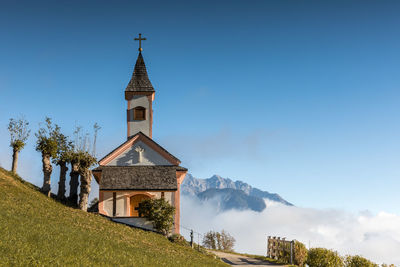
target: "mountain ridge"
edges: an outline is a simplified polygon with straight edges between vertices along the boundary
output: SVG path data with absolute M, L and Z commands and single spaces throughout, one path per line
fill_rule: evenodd
M 189 172 L 182 184 L 181 189 L 182 194 L 192 196 L 196 196 L 205 191 L 211 189 L 233 189 L 243 191 L 246 195 L 259 198 L 266 199 L 284 204 L 284 205 L 293 206 L 293 204 L 289 202 L 282 198 L 279 194 L 273 193 L 269 193 L 268 191 L 264 191 L 254 187 L 242 181 L 238 180 L 234 181 L 229 178 L 224 178 L 218 175 L 214 175 L 210 178 L 202 179 L 193 177 Z M 212 194 L 217 196 L 217 191 Z

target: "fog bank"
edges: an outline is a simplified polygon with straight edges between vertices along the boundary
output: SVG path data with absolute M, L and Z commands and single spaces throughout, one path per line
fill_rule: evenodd
M 368 212 L 351 213 L 340 210 L 329 209 L 325 210 L 287 206 L 274 202 L 266 201 L 267 207 L 263 212 L 229 210 L 231 211 L 219 212 L 214 201 L 201 202 L 192 197 L 181 196 L 181 225 L 201 233 L 211 230 L 219 231 L 225 228 L 236 240 L 235 251 L 262 255 L 266 254 L 266 239 L 267 235 L 284 237 L 302 242 L 308 247 L 323 247 L 336 250 L 342 255 L 350 254 L 354 255 L 358 254 L 378 263 L 393 263 L 400 266 L 400 215 L 383 212 L 372 214 Z M 187 237 L 189 231 L 182 229 L 182 234 Z M 194 239 L 197 243 L 197 234 Z

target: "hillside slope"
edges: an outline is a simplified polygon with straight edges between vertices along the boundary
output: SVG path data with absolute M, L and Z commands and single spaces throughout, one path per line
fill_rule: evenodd
M 223 263 L 208 256 L 199 253 L 189 248 L 172 243 L 162 236 L 157 234 L 127 227 L 119 224 L 113 223 L 98 215 L 91 214 L 75 209 L 67 207 L 41 194 L 35 187 L 12 176 L 6 171 L 0 167 L 0 265 L 12 266 L 43 265 L 48 265 L 111 266 L 228 266 Z

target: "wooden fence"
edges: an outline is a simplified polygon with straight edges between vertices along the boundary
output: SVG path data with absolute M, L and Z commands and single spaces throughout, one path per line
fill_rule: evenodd
M 267 255 L 270 258 L 282 261 L 283 262 L 293 264 L 294 250 L 294 240 L 290 241 L 289 240 L 285 240 L 285 238 L 275 237 L 268 236 Z

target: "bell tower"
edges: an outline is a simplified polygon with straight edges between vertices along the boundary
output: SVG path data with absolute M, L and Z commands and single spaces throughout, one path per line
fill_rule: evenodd
M 151 138 L 152 138 L 152 127 L 153 117 L 152 102 L 154 101 L 155 91 L 149 79 L 143 58 L 142 53 L 141 41 L 147 39 L 141 37 L 141 33 L 138 38 L 134 39 L 139 41 L 139 53 L 131 79 L 125 90 L 125 98 L 127 101 L 127 135 L 128 139 L 140 131 Z

